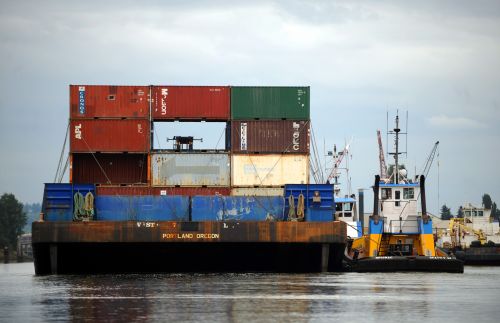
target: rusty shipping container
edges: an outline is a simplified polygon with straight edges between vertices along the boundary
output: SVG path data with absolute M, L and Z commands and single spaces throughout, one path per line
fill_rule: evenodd
M 147 184 L 148 180 L 148 154 L 105 154 L 75 153 L 71 155 L 70 174 L 71 182 L 76 183 L 115 184 Z
M 121 86 L 99 85 L 70 85 L 70 119 L 91 118 L 149 118 L 149 92 L 150 90 L 148 86 Z
M 288 154 L 271 154 L 267 155 L 253 154 L 246 154 L 242 155 L 234 154 L 231 157 L 231 174 L 232 186 L 236 187 L 240 186 L 245 187 L 274 186 L 281 186 L 292 183 L 297 184 L 305 184 L 309 182 L 309 155 Z
M 307 154 L 310 150 L 310 126 L 309 121 L 275 120 L 253 120 L 248 121 L 231 121 L 231 148 L 233 153 L 296 153 Z
M 153 120 L 171 120 L 175 119 L 196 120 L 212 120 L 227 121 L 230 117 L 230 88 L 227 86 L 154 86 L 152 90 L 152 94 L 154 102 L 152 113 Z
M 155 153 L 151 155 L 152 186 L 230 186 L 230 161 L 228 153 Z
M 150 148 L 150 122 L 145 119 L 132 119 L 120 120 L 98 119 L 90 120 L 71 120 L 70 125 L 70 152 L 148 152 Z
M 115 196 L 128 195 L 149 195 L 156 196 L 160 195 L 173 196 L 179 195 L 184 196 L 210 196 L 221 195 L 225 196 L 230 195 L 231 191 L 230 187 L 152 187 L 144 185 L 145 186 L 132 185 L 134 186 L 97 186 L 96 191 L 98 195 L 111 195 Z

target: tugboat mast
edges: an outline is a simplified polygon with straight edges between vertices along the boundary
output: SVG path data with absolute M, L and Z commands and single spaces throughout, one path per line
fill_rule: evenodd
M 398 184 L 399 182 L 399 170 L 398 165 L 399 145 L 399 134 L 400 130 L 399 125 L 399 117 L 400 116 L 396 115 L 396 125 L 394 129 L 395 135 L 395 151 L 394 155 L 395 163 L 395 168 L 394 172 L 395 184 Z

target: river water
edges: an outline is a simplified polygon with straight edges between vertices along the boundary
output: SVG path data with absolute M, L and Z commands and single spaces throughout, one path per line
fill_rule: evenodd
M 500 267 L 465 267 L 465 274 L 437 274 L 421 273 L 371 274 L 347 273 L 317 274 L 158 274 L 144 275 L 34 276 L 33 263 L 0 264 L 0 322 L 106 321 L 225 322 L 330 322 L 334 321 L 383 322 L 500 322 Z

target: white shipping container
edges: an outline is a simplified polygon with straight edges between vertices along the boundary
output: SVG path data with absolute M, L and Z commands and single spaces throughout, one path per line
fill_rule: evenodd
M 152 186 L 190 186 L 194 187 L 201 186 L 230 186 L 230 162 L 229 155 L 225 153 L 154 153 L 151 158 L 152 180 Z
M 234 196 L 283 196 L 284 194 L 284 188 L 282 187 L 262 187 L 256 188 L 250 187 L 252 188 L 246 187 L 236 187 L 238 188 L 233 187 L 231 190 L 231 195 Z
M 307 184 L 309 181 L 309 155 L 288 155 L 280 154 L 258 155 L 239 155 L 233 154 L 231 158 L 231 168 L 232 186 L 244 186 L 248 187 L 257 186 L 282 186 L 286 184 Z

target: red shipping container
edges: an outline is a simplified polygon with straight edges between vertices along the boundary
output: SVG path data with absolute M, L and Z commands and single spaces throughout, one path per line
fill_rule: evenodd
M 307 154 L 310 150 L 310 121 L 275 120 L 251 120 L 249 121 L 231 121 L 231 151 L 237 153 L 294 153 Z
M 80 120 L 72 120 L 70 123 L 70 152 L 149 152 L 150 144 L 150 121 L 143 119 L 128 119 L 122 120 L 100 119 L 95 119 L 87 120 L 84 119 Z
M 140 183 L 147 184 L 148 176 L 148 154 L 97 154 L 77 153 L 72 155 L 70 168 L 71 176 L 72 183 L 118 184 L 138 184 Z
M 225 196 L 230 195 L 231 191 L 229 187 L 222 187 L 218 188 L 210 187 L 159 187 L 139 186 L 136 185 L 132 186 L 97 186 L 97 195 L 111 195 L 118 196 L 125 195 L 123 196 L 134 195 L 183 195 L 187 196 L 206 195 L 210 196 L 215 195 L 223 195 Z
M 72 119 L 85 118 L 149 118 L 149 94 L 150 88 L 147 86 L 120 86 L 98 85 L 70 85 L 70 116 Z
M 227 86 L 154 86 L 152 90 L 153 102 L 152 118 L 156 120 L 171 120 L 175 119 L 186 120 L 200 120 L 204 119 L 209 120 L 227 121 L 230 117 L 230 88 Z

